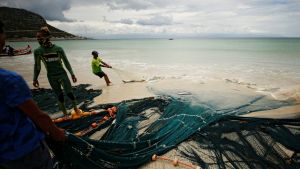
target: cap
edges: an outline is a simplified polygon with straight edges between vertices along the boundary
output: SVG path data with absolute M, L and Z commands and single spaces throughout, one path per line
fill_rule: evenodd
M 96 51 L 92 51 L 92 55 L 98 55 L 98 52 Z

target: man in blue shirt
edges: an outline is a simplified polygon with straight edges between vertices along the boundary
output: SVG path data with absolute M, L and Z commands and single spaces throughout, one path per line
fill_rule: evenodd
M 46 133 L 48 135 L 55 141 L 64 141 L 66 138 L 64 130 L 57 127 L 55 125 L 47 114 L 41 111 L 32 99 L 30 90 L 22 77 L 14 72 L 0 68 L 0 169 L 32 169 L 36 168 L 43 169 L 52 169 L 53 167 L 49 151 L 44 141 Z M 0 20 L 0 48 L 3 48 L 4 40 L 1 35 L 4 35 L 3 26 Z

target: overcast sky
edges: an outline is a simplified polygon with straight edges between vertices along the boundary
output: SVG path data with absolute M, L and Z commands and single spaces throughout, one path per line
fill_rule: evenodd
M 300 37 L 300 0 L 1 0 L 0 6 L 6 6 L 26 9 L 39 14 L 45 18 L 49 24 L 58 28 L 77 35 L 95 38 L 126 38 L 149 37 L 157 38 L 174 37 L 268 37 Z

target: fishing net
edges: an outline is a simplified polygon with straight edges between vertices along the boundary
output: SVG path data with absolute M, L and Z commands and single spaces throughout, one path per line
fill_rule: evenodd
M 205 126 L 216 119 L 210 112 L 211 110 L 207 107 L 190 106 L 180 101 L 176 101 L 169 98 L 148 98 L 148 99 L 125 101 L 116 105 L 118 109 L 115 120 L 108 120 L 97 128 L 97 130 L 110 126 L 99 140 L 90 139 L 89 136 L 97 131 L 91 132 L 81 138 L 75 136 L 70 133 L 66 146 L 59 148 L 60 152 L 54 154 L 64 154 L 59 158 L 64 163 L 76 168 L 125 168 L 136 167 L 150 160 L 153 154 L 163 154 L 183 141 L 193 134 L 196 130 Z M 105 113 L 101 115 L 96 114 L 92 121 L 93 116 L 82 118 L 77 121 L 59 123 L 58 126 L 63 127 L 74 133 L 83 128 L 77 126 L 82 126 L 82 121 L 87 123 L 104 117 Z M 104 107 L 92 107 L 95 109 L 101 109 Z M 204 112 L 201 116 L 196 112 Z M 77 123 L 79 125 L 73 125 Z
M 250 169 L 254 168 L 259 169 L 269 168 L 276 169 L 293 169 L 300 168 L 300 144 L 300 119 L 267 119 L 251 118 L 230 116 L 223 118 L 216 122 L 198 131 L 188 140 L 178 146 L 178 150 L 182 156 L 188 159 L 192 162 L 204 168 L 233 168 Z
M 40 108 L 50 114 L 56 113 L 56 112 L 60 111 L 59 108 L 55 94 L 52 89 L 38 88 L 40 89 L 32 89 L 31 91 L 33 98 L 37 103 Z M 101 90 L 87 89 L 90 85 L 86 84 L 81 84 L 73 88 L 74 93 L 77 101 L 81 106 L 85 102 L 89 102 L 93 100 L 93 98 L 101 94 L 102 92 Z M 65 104 L 67 109 L 71 109 L 72 107 L 71 101 L 67 96 L 63 96 L 65 97 Z
M 162 155 L 174 148 L 178 150 L 182 156 L 203 168 L 281 168 L 299 166 L 299 136 L 300 130 L 299 119 L 291 120 L 273 120 L 235 117 L 230 115 L 244 114 L 253 111 L 268 109 L 265 105 L 267 101 L 262 97 L 255 97 L 251 99 L 245 104 L 233 107 L 227 107 L 223 109 L 216 105 L 199 102 L 193 105 L 190 100 L 185 98 L 177 98 L 166 96 L 132 100 L 117 103 L 98 105 L 90 107 L 86 102 L 80 107 L 85 111 L 92 109 L 96 113 L 76 120 L 57 123 L 58 126 L 64 128 L 69 132 L 67 141 L 62 145 L 48 140 L 49 146 L 55 155 L 56 168 L 75 169 L 118 168 L 136 168 L 150 161 L 153 154 Z M 117 106 L 117 112 L 115 117 L 111 116 L 107 110 L 113 106 Z M 90 127 L 94 122 L 99 122 L 96 127 Z M 286 103 L 273 104 L 273 105 L 280 106 Z M 288 152 L 294 155 L 287 155 Z M 79 136 L 75 133 L 81 133 Z

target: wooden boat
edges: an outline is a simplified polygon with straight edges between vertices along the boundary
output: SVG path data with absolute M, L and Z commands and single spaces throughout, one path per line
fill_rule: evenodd
M 23 48 L 13 49 L 13 54 L 8 54 L 10 53 L 4 52 L 0 53 L 0 57 L 5 57 L 9 56 L 9 57 L 13 56 L 17 56 L 30 54 L 32 53 L 32 49 L 30 45 L 27 46 Z

